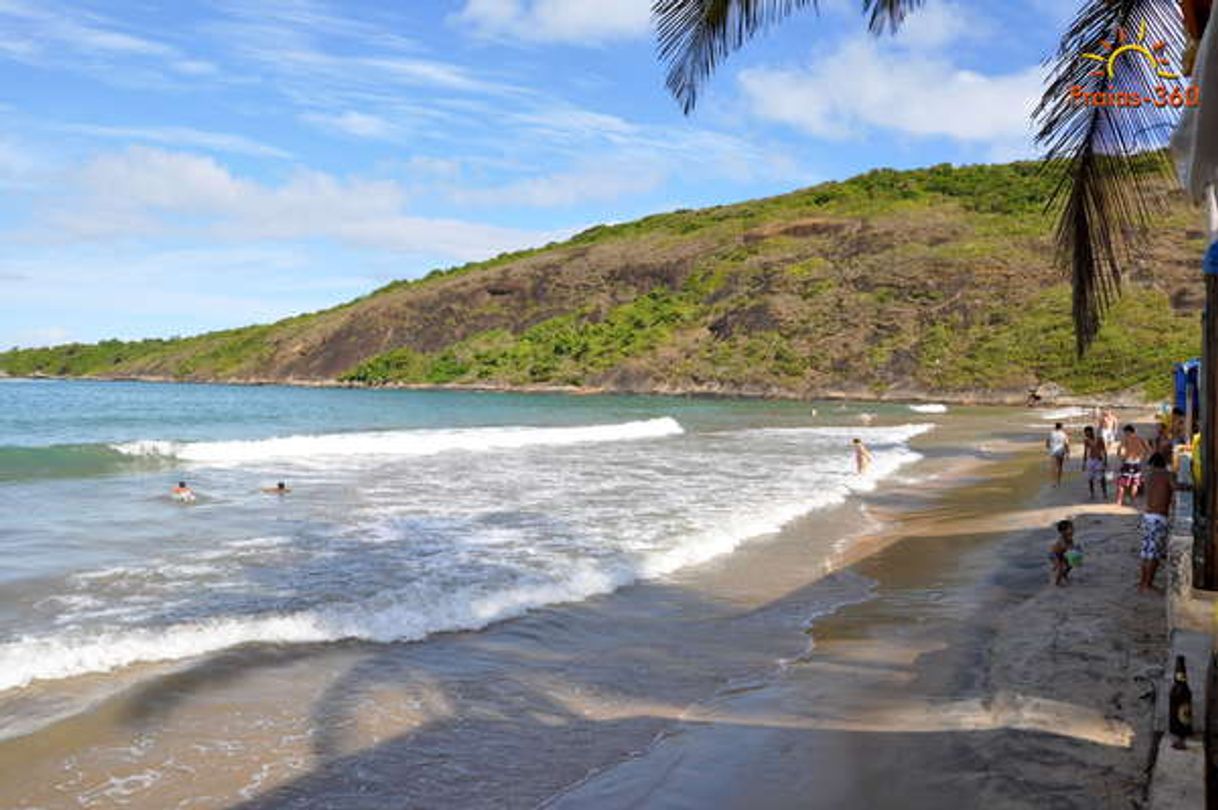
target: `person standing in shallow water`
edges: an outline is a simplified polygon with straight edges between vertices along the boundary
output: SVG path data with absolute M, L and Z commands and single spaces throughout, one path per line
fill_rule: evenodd
M 1096 436 L 1094 427 L 1088 426 L 1084 429 L 1084 451 L 1082 468 L 1087 475 L 1090 497 L 1095 499 L 1095 486 L 1097 479 L 1100 484 L 1104 500 L 1108 500 L 1107 478 L 1106 480 L 1108 457 L 1107 446 L 1103 438 Z
M 1065 460 L 1069 457 L 1070 452 L 1068 435 L 1064 429 L 1063 423 L 1057 422 L 1046 441 L 1046 445 L 1050 458 L 1050 468 L 1055 487 L 1060 486 L 1062 477 Z
M 865 474 L 870 466 L 873 459 L 871 452 L 865 445 L 860 438 L 854 438 L 852 443 L 855 451 L 855 459 L 856 473 L 860 475 Z
M 1100 437 L 1108 448 L 1117 445 L 1118 435 L 1118 421 L 1114 412 L 1110 409 L 1104 409 L 1101 415 L 1099 422 Z

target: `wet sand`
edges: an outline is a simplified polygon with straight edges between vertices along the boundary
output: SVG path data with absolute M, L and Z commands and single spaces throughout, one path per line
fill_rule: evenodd
M 938 808 L 950 803 L 989 808 L 1123 808 L 1144 806 L 1153 739 L 1153 681 L 1160 674 L 1167 633 L 1162 596 L 1137 594 L 1137 517 L 1133 510 L 1075 502 L 1086 486 L 1077 479 L 1060 491 L 1045 488 L 1039 454 L 1004 465 L 983 484 L 948 494 L 938 508 L 906 516 L 891 528 L 904 540 L 854 569 L 879 582 L 874 598 L 814 624 L 815 648 L 773 682 L 693 707 L 642 756 L 587 780 L 546 805 L 550 807 L 777 808 Z M 1067 588 L 1048 585 L 1047 549 L 1054 533 L 1045 527 L 1064 516 L 1074 516 L 1086 559 Z
M 1090 556 L 1071 589 L 1047 588 L 1047 527 L 1068 495 L 1045 491 L 1039 457 L 1016 453 L 1007 439 L 976 440 L 994 434 L 997 417 L 951 420 L 919 448 L 929 457 L 911 475 L 936 477 L 931 484 L 891 485 L 858 504 L 817 514 L 711 564 L 586 602 L 539 611 L 480 632 L 444 635 L 420 644 L 343 644 L 239 649 L 158 674 L 97 706 L 33 734 L 0 743 L 0 794 L 17 807 L 241 807 L 245 808 L 562 807 L 916 807 L 966 799 L 968 806 L 1124 807 L 1138 793 L 1146 743 L 1136 670 L 1162 653 L 1162 602 L 1133 596 L 1130 516 L 1097 517 L 1110 523 L 1079 525 Z M 830 554 L 809 554 L 810 542 L 831 532 L 842 539 Z M 1012 434 L 1026 440 L 1034 433 L 1016 424 Z

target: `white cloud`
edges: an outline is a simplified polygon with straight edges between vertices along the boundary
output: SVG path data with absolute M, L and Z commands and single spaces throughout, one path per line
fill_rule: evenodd
M 449 179 L 459 177 L 462 170 L 462 160 L 424 155 L 415 155 L 404 162 L 404 168 L 409 175 L 417 177 Z
M 58 326 L 45 327 L 19 331 L 13 334 L 5 344 L 20 347 L 30 347 L 58 345 L 71 341 L 72 335 L 71 330 Z
M 211 76 L 219 73 L 219 68 L 215 65 L 207 61 L 199 60 L 184 59 L 172 62 L 171 67 L 176 71 L 185 75 L 196 76 Z
M 351 64 L 362 70 L 380 71 L 384 76 L 403 84 L 452 90 L 497 93 L 510 88 L 478 79 L 465 68 L 455 64 L 433 60 L 393 58 L 378 57 L 353 60 Z
M 95 16 L 45 4 L 35 5 L 15 0 L 0 1 L 0 18 L 5 19 L 9 31 L 24 34 L 25 52 L 30 53 L 37 52 L 58 55 L 64 48 L 87 54 L 110 54 L 166 56 L 174 53 L 174 48 L 163 43 L 120 30 L 110 23 Z
M 66 125 L 65 130 L 95 137 L 147 142 L 175 146 L 193 147 L 258 157 L 291 158 L 291 153 L 240 135 L 207 131 L 184 127 L 120 127 L 96 125 Z
M 898 34 L 891 39 L 894 45 L 911 49 L 925 51 L 939 50 L 950 44 L 965 40 L 981 40 L 991 34 L 991 26 L 987 20 L 975 14 L 973 10 L 950 2 L 932 2 L 907 17 Z
M 92 9 L 60 0 L 0 0 L 0 60 L 10 60 L 52 71 L 66 71 L 84 75 L 90 80 L 120 87 L 161 90 L 175 86 L 180 89 L 195 88 L 201 79 L 219 77 L 220 71 L 216 65 L 193 57 L 168 38 L 164 29 L 142 30 L 130 21 L 107 16 Z M 198 46 L 198 38 L 192 38 L 189 48 Z
M 7 179 L 13 179 L 31 174 L 36 165 L 35 158 L 24 148 L 13 141 L 0 135 L 0 181 Z M 4 108 L 0 108 L 1 113 Z
M 523 125 L 533 133 L 564 140 L 572 138 L 596 138 L 613 139 L 628 138 L 641 133 L 639 127 L 617 116 L 583 109 L 567 107 L 553 107 L 533 111 L 514 113 L 510 117 L 513 121 Z
M 326 129 L 361 138 L 382 139 L 389 137 L 395 132 L 395 128 L 382 117 L 353 111 L 347 111 L 339 114 L 309 113 L 302 115 L 302 119 Z
M 180 236 L 248 242 L 325 238 L 358 247 L 417 254 L 440 255 L 467 260 L 549 241 L 555 234 L 530 232 L 458 220 L 411 216 L 405 211 L 405 191 L 395 182 L 336 177 L 322 172 L 301 169 L 280 185 L 269 185 L 236 176 L 213 158 L 146 147 L 133 147 L 123 152 L 99 156 L 70 178 L 71 192 L 58 196 L 51 210 L 43 211 L 42 228 L 30 236 L 48 239 L 104 239 Z
M 607 41 L 645 37 L 650 29 L 651 0 L 614 0 L 610 2 L 591 2 L 587 0 L 468 0 L 463 8 L 455 17 L 456 21 L 471 28 L 479 36 L 542 42 L 558 42 L 574 44 L 599 44 Z
M 667 178 L 666 173 L 656 163 L 626 159 L 604 161 L 565 172 L 559 172 L 528 178 L 502 186 L 496 187 L 452 190 L 451 196 L 458 203 L 464 205 L 550 207 L 568 206 L 593 201 L 606 201 L 654 190 L 663 184 Z
M 1029 136 L 1029 117 L 1042 88 L 1042 71 L 1035 67 L 1008 74 L 991 76 L 955 67 L 945 58 L 912 51 L 885 50 L 872 39 L 856 39 L 805 69 L 753 69 L 740 72 L 739 83 L 754 113 L 761 118 L 793 126 L 813 136 L 831 139 L 857 138 L 873 128 L 920 136 L 940 136 L 968 142 L 987 144 L 1026 140 Z

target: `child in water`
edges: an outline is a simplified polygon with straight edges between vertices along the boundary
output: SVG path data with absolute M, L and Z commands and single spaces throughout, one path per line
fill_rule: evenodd
M 1069 584 L 1069 575 L 1073 567 L 1072 562 L 1076 555 L 1074 547 L 1074 526 L 1071 520 L 1066 519 L 1058 522 L 1056 526 L 1059 536 L 1051 547 L 1049 555 L 1052 567 L 1053 580 L 1055 585 L 1062 586 Z
M 171 489 L 171 497 L 176 501 L 186 503 L 192 502 L 196 500 L 196 496 L 185 481 L 179 481 L 177 485 Z

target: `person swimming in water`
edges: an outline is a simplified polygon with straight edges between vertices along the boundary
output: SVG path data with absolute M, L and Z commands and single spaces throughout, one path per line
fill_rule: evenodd
M 262 492 L 266 494 L 286 495 L 291 492 L 291 488 L 287 487 L 285 482 L 279 481 L 275 487 L 271 487 L 263 488 Z
M 192 489 L 187 485 L 185 481 L 179 481 L 176 486 L 171 489 L 171 497 L 175 500 L 181 502 L 192 502 L 196 500 L 196 496 Z

